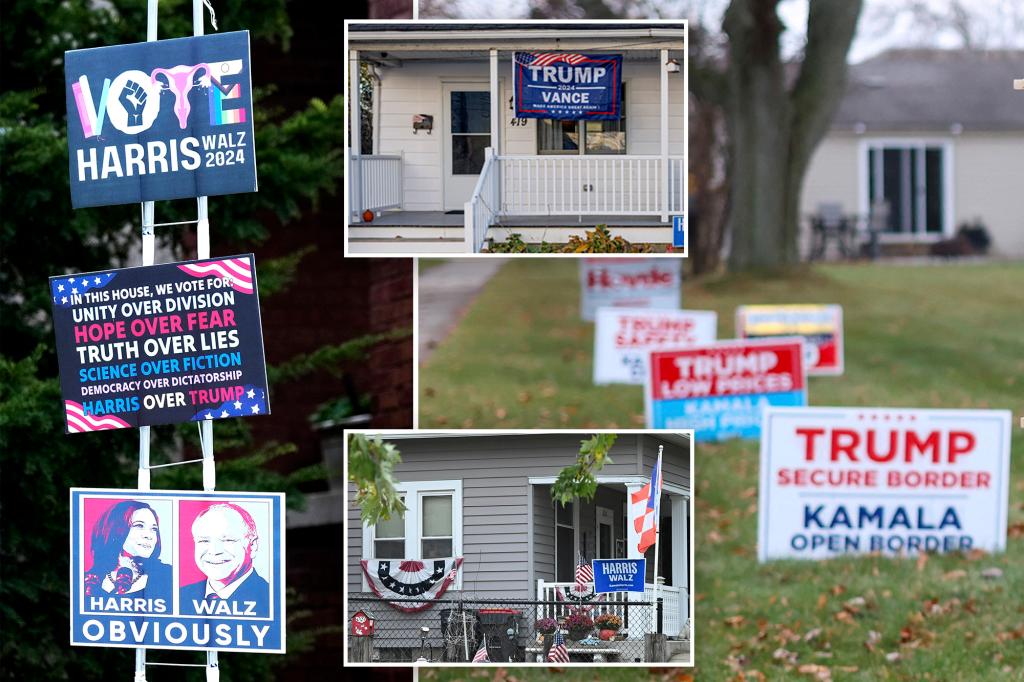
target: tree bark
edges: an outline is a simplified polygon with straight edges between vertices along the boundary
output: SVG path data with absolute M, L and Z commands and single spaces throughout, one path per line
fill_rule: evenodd
M 730 62 L 727 69 L 727 93 L 725 101 L 731 149 L 730 164 L 731 187 L 728 232 L 731 238 L 730 265 L 733 270 L 778 268 L 798 263 L 799 209 L 801 186 L 812 152 L 826 132 L 845 87 L 847 53 L 861 8 L 861 0 L 819 0 L 809 3 L 807 42 L 804 57 L 792 88 L 788 86 L 786 67 L 780 56 L 779 38 L 784 28 L 775 11 L 780 0 L 732 0 L 722 23 L 729 40 Z

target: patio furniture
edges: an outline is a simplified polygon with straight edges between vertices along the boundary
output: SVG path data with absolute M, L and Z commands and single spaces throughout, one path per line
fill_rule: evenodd
M 826 253 L 829 241 L 835 241 L 842 258 L 853 258 L 856 254 L 856 234 L 857 216 L 849 214 L 844 214 L 841 205 L 837 203 L 823 203 L 818 206 L 817 212 L 809 216 L 812 233 L 812 241 L 809 256 L 809 260 L 813 261 L 823 259 Z

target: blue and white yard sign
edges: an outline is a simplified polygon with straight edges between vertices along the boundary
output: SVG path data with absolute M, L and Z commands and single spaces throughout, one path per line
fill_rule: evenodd
M 218 492 L 71 488 L 70 493 L 70 644 L 83 646 L 238 651 L 261 653 L 285 653 L 285 550 L 284 493 Z
M 643 593 L 645 588 L 644 584 L 646 568 L 645 559 L 594 559 L 592 565 L 594 576 L 594 593 L 625 592 L 636 592 Z
M 210 35 L 70 51 L 65 53 L 65 79 L 72 206 L 77 208 L 257 191 L 252 117 L 253 111 L 248 31 Z
M 686 240 L 685 215 L 680 215 L 678 216 L 673 216 L 673 248 L 685 248 L 686 244 Z
M 538 53 L 516 52 L 514 56 L 514 81 L 516 118 L 576 120 L 618 120 L 621 116 L 621 96 L 622 56 L 569 53 Z

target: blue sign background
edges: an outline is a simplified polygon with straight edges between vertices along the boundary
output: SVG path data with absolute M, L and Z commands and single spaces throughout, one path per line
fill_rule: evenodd
M 644 593 L 645 583 L 646 559 L 640 559 L 595 559 L 592 563 L 594 574 L 594 593 L 621 592 L 635 592 Z M 629 568 L 634 570 L 620 570 L 624 568 Z
M 621 116 L 621 89 L 622 55 L 590 55 L 566 53 L 533 53 L 517 52 L 513 60 L 516 118 L 529 118 L 571 120 L 618 120 Z
M 678 248 L 685 248 L 685 216 L 681 215 L 679 216 L 673 216 L 673 247 Z
M 65 70 L 71 201 L 75 208 L 257 191 L 252 118 L 253 112 L 248 31 L 70 51 L 65 53 Z
M 241 493 L 189 491 L 144 491 L 120 489 L 71 489 L 71 570 L 70 583 L 71 645 L 198 650 L 212 649 L 261 653 L 285 653 L 284 548 L 283 506 L 284 495 L 280 493 Z M 82 537 L 85 532 L 81 511 L 83 497 L 98 495 L 143 501 L 158 499 L 207 499 L 211 501 L 269 501 L 272 505 L 273 543 L 261 542 L 261 551 L 271 552 L 271 576 L 265 576 L 272 586 L 271 616 L 267 618 L 237 618 L 209 615 L 203 616 L 125 613 L 105 614 L 84 610 L 79 606 L 84 601 L 82 576 L 85 570 Z M 161 520 L 167 525 L 161 531 L 161 541 L 169 546 L 176 541 L 177 529 L 165 520 Z M 266 628 L 261 647 L 257 645 L 253 627 Z M 201 633 L 209 631 L 209 641 L 199 644 L 194 639 L 197 627 Z M 186 636 L 178 643 L 168 641 L 168 637 L 176 639 L 182 634 Z M 92 638 L 84 636 L 87 630 Z
M 718 396 L 684 399 L 652 401 L 653 419 L 652 428 L 661 429 L 694 428 L 697 440 L 717 441 L 733 438 L 744 438 L 755 439 L 760 437 L 762 411 L 765 406 L 796 407 L 807 406 L 806 390 L 797 391 L 735 396 Z

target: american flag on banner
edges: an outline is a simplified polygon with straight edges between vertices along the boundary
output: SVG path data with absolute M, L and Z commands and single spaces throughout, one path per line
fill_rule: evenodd
M 67 428 L 69 433 L 76 433 L 132 427 L 129 423 L 115 416 L 109 415 L 94 416 L 85 412 L 82 404 L 69 400 L 65 400 Z
M 248 294 L 254 293 L 253 271 L 248 257 L 240 257 L 211 261 L 205 261 L 177 266 L 184 272 L 194 277 L 199 278 L 213 276 L 224 279 L 230 279 L 232 283 L 232 288 L 241 293 Z
M 81 304 L 84 300 L 75 297 L 81 296 L 91 291 L 105 287 L 115 278 L 117 272 L 109 272 L 105 273 L 94 273 L 64 277 L 56 277 L 50 278 L 51 293 L 55 305 L 66 308 L 74 304 Z
M 483 639 L 480 647 L 475 654 L 472 660 L 473 663 L 490 662 L 486 646 L 486 635 Z
M 265 390 L 259 386 L 245 385 L 242 390 L 242 394 L 235 399 L 226 401 L 218 407 L 200 410 L 191 421 L 206 421 L 227 418 L 263 415 L 268 413 Z
M 577 593 L 583 593 L 587 588 L 588 584 L 593 583 L 594 579 L 593 567 L 588 562 L 587 564 L 581 555 L 575 571 L 575 588 Z
M 569 663 L 570 659 L 561 630 L 556 630 L 554 639 L 554 643 L 548 654 L 547 662 Z
M 657 520 L 655 516 L 657 508 L 657 502 L 661 494 L 662 484 L 662 469 L 660 456 L 652 472 L 650 483 L 645 484 L 640 490 L 632 494 L 631 504 L 634 527 L 640 538 L 637 548 L 641 555 L 656 542 Z
M 571 65 L 575 65 L 589 61 L 589 59 L 586 55 L 575 53 L 536 53 L 516 52 L 514 56 L 516 63 L 525 66 L 545 66 L 561 62 Z

